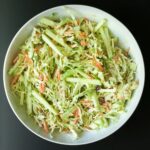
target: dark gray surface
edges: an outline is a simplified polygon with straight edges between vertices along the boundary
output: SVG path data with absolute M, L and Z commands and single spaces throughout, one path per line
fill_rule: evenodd
M 0 0 L 0 67 L 1 71 L 0 76 L 0 150 L 21 150 L 34 149 L 38 150 L 55 149 L 53 150 L 62 149 L 88 149 L 115 149 L 150 149 L 149 143 L 150 141 L 150 123 L 149 119 L 150 111 L 149 84 L 149 74 L 148 74 L 150 63 L 150 57 L 149 53 L 150 49 L 149 45 L 150 43 L 150 30 L 149 23 L 147 22 L 150 18 L 150 12 L 147 10 L 149 9 L 148 0 L 139 0 L 135 1 L 127 0 L 123 1 L 109 0 L 92 0 L 88 2 L 87 0 L 40 0 L 42 1 L 34 0 L 25 0 L 27 1 L 19 0 Z M 131 31 L 137 40 L 141 48 L 146 66 L 146 84 L 142 98 L 140 103 L 137 109 L 133 115 L 127 123 L 119 130 L 116 133 L 105 139 L 96 143 L 84 146 L 74 146 L 76 147 L 64 146 L 55 144 L 45 141 L 34 135 L 23 126 L 15 116 L 8 104 L 4 91 L 3 87 L 2 74 L 3 63 L 5 54 L 8 46 L 13 37 L 20 27 L 33 16 L 42 11 L 51 7 L 63 4 L 68 4 L 75 3 L 90 5 L 97 7 L 106 11 L 112 14 L 126 25 Z

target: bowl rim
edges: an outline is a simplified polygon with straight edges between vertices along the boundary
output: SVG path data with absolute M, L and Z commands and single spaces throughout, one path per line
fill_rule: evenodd
M 64 5 L 60 5 L 46 9 L 47 10 L 42 11 L 39 13 L 30 18 L 27 22 L 25 22 L 13 37 L 7 49 L 4 60 L 3 67 L 3 81 L 4 89 L 8 103 L 12 110 L 15 115 L 18 119 L 29 131 L 33 133 L 38 137 L 47 141 L 50 142 L 57 144 L 66 145 L 74 146 L 81 145 L 90 144 L 101 140 L 106 138 L 114 133 L 124 125 L 129 119 L 132 116 L 136 109 L 141 99 L 145 84 L 145 66 L 143 56 L 140 48 L 138 44 L 138 43 L 130 30 L 119 20 L 115 17 L 109 13 L 99 8 L 87 5 L 77 4 L 66 4 Z M 61 142 L 49 139 L 40 135 L 34 131 L 25 123 L 24 122 L 18 115 L 14 109 L 10 101 L 10 99 L 7 92 L 6 83 L 6 64 L 8 59 L 8 55 L 11 47 L 16 38 L 25 26 L 37 17 L 46 12 L 50 10 L 57 9 L 58 9 L 64 6 L 71 7 L 85 7 L 89 8 L 96 9 L 99 11 L 100 11 L 115 20 L 122 26 L 127 30 L 131 37 L 135 42 L 140 53 L 142 62 L 141 62 L 143 69 L 143 82 L 142 87 L 140 93 L 140 95 L 135 106 L 131 112 L 125 120 L 114 130 L 107 135 L 104 136 L 104 137 L 91 140 L 87 142 L 73 143 L 69 143 Z

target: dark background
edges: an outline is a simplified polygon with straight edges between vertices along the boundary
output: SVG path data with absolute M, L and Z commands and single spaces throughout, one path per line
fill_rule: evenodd
M 150 97 L 148 91 L 150 91 L 149 87 L 150 81 L 148 77 L 149 71 L 150 61 L 150 57 L 149 53 L 150 49 L 150 15 L 149 6 L 148 0 L 89 0 L 91 1 L 85 0 L 31 0 L 0 0 L 0 70 L 0 124 L 0 150 L 43 150 L 52 149 L 54 150 L 63 149 L 67 150 L 72 149 L 76 150 L 79 149 L 101 149 L 105 150 L 128 149 L 128 150 L 133 149 L 150 149 Z M 126 124 L 120 129 L 117 132 L 101 141 L 92 144 L 81 146 L 64 146 L 56 144 L 51 143 L 43 140 L 33 134 L 24 127 L 15 116 L 7 102 L 3 87 L 2 75 L 3 63 L 6 52 L 9 44 L 15 34 L 22 25 L 32 17 L 38 13 L 44 10 L 56 6 L 63 4 L 84 4 L 94 6 L 99 8 L 113 15 L 126 25 L 130 30 L 133 34 L 137 40 L 141 48 L 145 63 L 146 71 L 146 80 L 145 85 L 144 92 L 139 105 L 135 112 Z

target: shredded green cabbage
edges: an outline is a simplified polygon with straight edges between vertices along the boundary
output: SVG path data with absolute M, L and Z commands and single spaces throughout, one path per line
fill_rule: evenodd
M 125 110 L 127 102 L 131 99 L 132 95 L 138 84 L 137 80 L 135 78 L 136 68 L 136 64 L 130 56 L 127 50 L 121 48 L 118 43 L 119 39 L 112 35 L 107 25 L 106 19 L 100 20 L 99 23 L 89 20 L 86 18 L 76 18 L 72 13 L 70 17 L 60 17 L 57 15 L 52 14 L 49 18 L 42 18 L 39 22 L 37 26 L 35 26 L 31 35 L 27 40 L 20 48 L 19 52 L 13 61 L 13 64 L 7 73 L 12 77 L 11 82 L 12 91 L 20 97 L 20 105 L 26 105 L 27 111 L 28 114 L 34 117 L 35 121 L 47 132 L 51 134 L 56 130 L 60 132 L 72 132 L 75 138 L 77 138 L 81 132 L 80 131 L 104 128 L 108 127 L 110 123 L 118 118 Z

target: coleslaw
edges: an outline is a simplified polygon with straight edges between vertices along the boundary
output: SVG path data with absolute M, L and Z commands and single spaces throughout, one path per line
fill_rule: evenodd
M 19 102 L 21 106 L 25 105 L 27 110 L 28 115 L 32 116 L 38 124 L 44 131 L 52 136 L 54 131 L 63 132 L 71 132 L 75 138 L 79 137 L 80 133 L 85 130 L 93 130 L 108 127 L 112 122 L 116 121 L 121 114 L 126 111 L 126 106 L 132 97 L 133 92 L 138 87 L 138 82 L 135 78 L 136 70 L 136 64 L 129 54 L 129 50 L 123 49 L 119 44 L 119 39 L 112 34 L 107 24 L 107 20 L 103 19 L 98 23 L 82 17 L 77 18 L 72 15 L 69 17 L 67 16 L 61 17 L 55 13 L 47 17 L 42 18 L 36 26 L 35 26 L 31 35 L 19 49 L 17 54 L 13 60 L 13 64 L 7 73 L 11 76 L 10 85 L 11 83 L 12 92 L 19 97 Z

